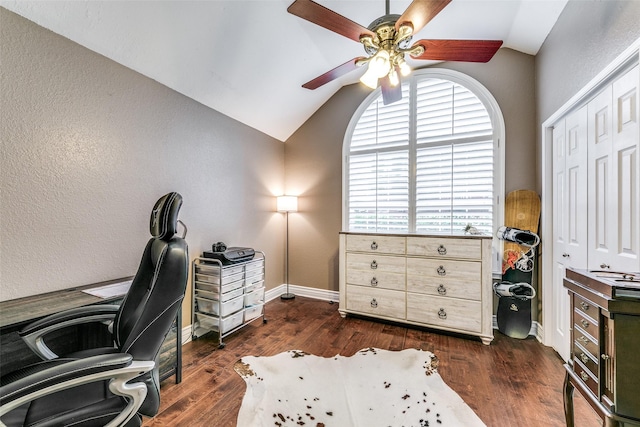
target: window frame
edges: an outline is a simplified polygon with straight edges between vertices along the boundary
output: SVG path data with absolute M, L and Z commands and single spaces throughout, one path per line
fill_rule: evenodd
M 427 68 L 429 69 L 414 70 L 410 76 L 405 78 L 403 83 L 409 84 L 409 90 L 411 94 L 415 94 L 417 81 L 428 78 L 447 80 L 465 87 L 475 95 L 484 105 L 490 118 L 493 129 L 494 162 L 493 185 L 494 200 L 493 205 L 493 230 L 495 231 L 504 221 L 503 195 L 505 191 L 505 129 L 504 118 L 498 103 L 495 98 L 485 86 L 470 76 L 454 70 L 439 68 Z M 349 223 L 348 219 L 349 209 L 349 162 L 351 138 L 358 122 L 363 114 L 370 104 L 382 96 L 380 86 L 369 94 L 354 112 L 347 127 L 343 141 L 342 188 L 342 229 L 348 231 Z M 409 143 L 410 157 L 416 149 L 415 120 L 416 116 L 416 102 L 410 102 L 409 109 Z M 502 255 L 502 243 L 494 234 L 492 243 L 493 253 L 493 274 L 501 274 Z M 409 186 L 414 185 L 417 170 L 409 170 Z M 409 210 L 416 211 L 416 200 L 409 199 Z M 410 231 L 406 234 L 429 234 Z M 410 227 L 416 227 L 414 222 Z

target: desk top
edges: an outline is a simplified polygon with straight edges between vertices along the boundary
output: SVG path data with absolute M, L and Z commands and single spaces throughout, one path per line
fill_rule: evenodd
M 25 323 L 56 313 L 66 310 L 88 305 L 99 303 L 107 303 L 121 298 L 125 294 L 102 298 L 82 291 L 123 282 L 130 281 L 133 277 L 123 278 L 57 291 L 0 302 L 0 329 Z

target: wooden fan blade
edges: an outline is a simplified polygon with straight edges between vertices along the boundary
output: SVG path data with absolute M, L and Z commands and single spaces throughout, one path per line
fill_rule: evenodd
M 430 40 L 424 39 L 416 42 L 413 46 L 420 45 L 425 49 L 424 53 L 418 56 L 412 56 L 413 58 L 427 60 L 457 61 L 466 62 L 488 62 L 495 54 L 503 42 L 498 40 Z
M 395 86 L 391 85 L 389 77 L 386 76 L 381 79 L 381 89 L 383 100 L 383 105 L 388 105 L 393 103 L 402 99 L 402 90 L 400 82 Z
M 358 68 L 357 61 L 366 58 L 364 57 L 357 57 L 325 73 L 302 85 L 302 87 L 312 90 L 316 89 L 321 86 L 342 76 Z
M 451 0 L 414 0 L 396 22 L 395 27 L 397 31 L 403 24 L 410 23 L 413 28 L 413 34 L 415 34 L 419 31 L 451 2 Z
M 360 42 L 361 35 L 368 35 L 375 38 L 375 34 L 366 28 L 331 10 L 311 0 L 295 0 L 287 9 L 288 12 L 301 18 L 358 42 Z

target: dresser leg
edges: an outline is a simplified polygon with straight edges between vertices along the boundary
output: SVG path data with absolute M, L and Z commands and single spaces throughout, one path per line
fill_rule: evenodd
M 574 427 L 574 412 L 573 397 L 574 387 L 570 380 L 568 371 L 565 376 L 564 387 L 564 406 L 566 425 L 568 427 Z

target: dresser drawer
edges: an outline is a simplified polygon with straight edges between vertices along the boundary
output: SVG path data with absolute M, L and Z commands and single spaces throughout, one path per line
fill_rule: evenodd
M 481 263 L 472 261 L 460 261 L 444 259 L 431 259 L 407 258 L 407 291 L 437 296 L 444 296 L 481 301 L 481 285 L 482 281 L 481 272 Z
M 406 302 L 405 299 L 406 293 L 402 291 L 398 291 L 383 289 L 377 289 L 360 286 L 347 285 L 346 290 L 346 304 L 347 310 L 378 316 L 387 317 L 404 320 L 406 318 L 405 311 Z
M 481 240 L 474 239 L 439 238 L 435 237 L 407 237 L 407 255 L 426 256 L 444 258 L 458 258 L 480 260 L 482 256 Z
M 598 377 L 598 371 L 599 373 L 598 364 L 599 359 L 591 357 L 589 352 L 581 347 L 576 343 L 574 341 L 573 350 L 574 360 L 580 360 L 585 367 L 592 373 L 594 377 Z
M 574 359 L 574 365 L 573 367 L 574 371 L 585 385 L 590 389 L 593 394 L 597 397 L 599 396 L 598 387 L 598 383 L 597 378 L 591 375 L 589 370 L 578 360 Z
M 446 329 L 462 330 L 472 332 L 480 332 L 482 316 L 481 303 L 478 301 L 473 301 L 444 297 L 434 296 L 412 293 L 407 293 L 407 320 L 432 325 Z
M 598 327 L 598 323 L 593 319 L 585 314 L 584 311 L 576 309 L 573 314 L 573 324 L 580 327 L 584 331 L 591 335 L 593 337 L 598 337 L 599 332 Z
M 406 242 L 405 237 L 377 235 L 346 235 L 346 251 L 369 252 L 392 254 L 399 254 L 404 255 Z
M 406 260 L 404 257 L 400 257 L 385 255 L 346 253 L 346 265 L 347 271 L 352 270 L 358 270 L 379 273 L 377 272 L 396 273 L 404 275 L 406 270 Z
M 346 271 L 346 280 L 348 284 L 367 286 L 374 288 L 400 290 L 404 291 L 406 286 L 405 283 L 405 274 L 391 273 L 382 271 L 370 270 L 368 271 L 352 269 Z

